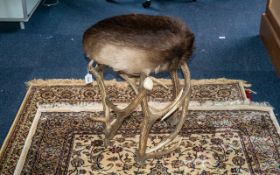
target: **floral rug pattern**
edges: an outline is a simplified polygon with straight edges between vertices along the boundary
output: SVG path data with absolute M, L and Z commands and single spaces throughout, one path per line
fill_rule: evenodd
M 271 120 L 270 112 L 259 110 L 252 110 L 191 110 L 180 135 L 183 137 L 181 149 L 161 159 L 150 160 L 143 166 L 135 165 L 133 152 L 137 145 L 138 130 L 141 117 L 141 112 L 134 112 L 122 127 L 117 136 L 109 147 L 104 148 L 102 141 L 103 124 L 91 121 L 91 116 L 99 116 L 99 112 L 43 112 L 40 117 L 37 128 L 32 140 L 21 174 L 125 174 L 199 174 L 203 175 L 214 174 L 279 174 L 279 137 L 276 127 Z M 43 104 L 65 103 L 73 105 L 80 103 L 99 102 L 100 96 L 97 87 L 74 84 L 31 85 L 12 129 L 5 143 L 2 147 L 0 157 L 0 175 L 13 174 L 38 107 Z M 243 101 L 247 100 L 244 89 L 239 81 L 220 82 L 216 83 L 194 84 L 192 88 L 191 100 L 201 103 L 209 101 L 216 102 Z M 131 89 L 125 86 L 116 86 L 110 84 L 107 89 L 111 98 L 115 102 L 129 102 L 135 94 Z M 153 127 L 150 144 L 160 141 L 161 137 L 172 130 L 166 122 L 159 122 Z M 153 100 L 161 102 L 172 100 L 171 86 L 167 89 L 156 85 L 151 95 Z
M 235 174 L 249 173 L 248 165 L 244 158 L 245 156 L 240 138 L 238 132 L 229 131 L 226 133 L 222 132 L 218 132 L 214 134 L 192 134 L 183 138 L 179 149 L 173 153 L 160 159 L 147 160 L 146 164 L 142 166 L 137 165 L 134 160 L 135 156 L 135 151 L 137 148 L 139 136 L 124 139 L 123 135 L 117 135 L 112 144 L 107 148 L 103 148 L 103 138 L 98 135 L 90 134 L 75 134 L 71 153 L 71 157 L 67 175 L 68 174 L 114 174 L 112 173 L 121 174 L 182 174 L 218 174 L 237 173 Z M 163 135 L 157 135 L 153 134 L 148 145 L 159 142 Z

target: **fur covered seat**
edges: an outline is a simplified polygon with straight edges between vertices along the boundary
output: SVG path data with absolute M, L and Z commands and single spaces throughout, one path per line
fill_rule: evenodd
M 84 50 L 87 57 L 94 60 L 100 64 L 106 65 L 112 68 L 116 71 L 120 71 L 132 75 L 138 75 L 143 72 L 147 75 L 154 71 L 159 72 L 173 69 L 177 69 L 181 62 L 186 61 L 191 56 L 193 49 L 194 35 L 183 23 L 179 21 L 166 16 L 159 16 L 139 15 L 126 15 L 109 18 L 101 21 L 92 26 L 84 33 L 83 40 Z

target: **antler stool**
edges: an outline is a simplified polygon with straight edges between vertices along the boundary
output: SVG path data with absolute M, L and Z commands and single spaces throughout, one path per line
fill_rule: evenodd
M 190 94 L 190 73 L 186 61 L 191 56 L 193 49 L 194 35 L 182 22 L 165 16 L 139 15 L 126 15 L 109 18 L 101 21 L 92 26 L 84 33 L 83 40 L 83 45 L 85 54 L 90 60 L 88 67 L 89 71 L 94 75 L 100 89 L 104 113 L 104 117 L 95 120 L 105 122 L 105 144 L 115 136 L 117 131 L 125 119 L 141 104 L 141 106 L 144 117 L 141 128 L 139 144 L 139 148 L 136 154 L 136 161 L 141 164 L 147 159 L 161 156 L 171 152 L 177 148 L 180 143 L 170 147 L 171 142 L 176 138 L 184 123 L 189 102 Z M 106 66 L 111 68 L 118 73 L 123 79 L 127 81 L 136 93 L 136 96 L 128 106 L 122 109 L 112 103 L 107 95 L 103 78 L 103 71 Z M 161 83 L 155 78 L 149 75 L 154 72 L 161 72 L 166 71 L 170 72 L 173 84 L 174 101 L 164 108 L 160 110 L 148 105 L 148 96 L 153 87 L 153 81 Z M 170 116 L 177 117 L 178 121 L 173 132 L 165 138 L 157 145 L 151 148 L 147 148 L 148 137 L 153 124 L 159 119 L 163 120 Z M 180 85 L 178 75 L 178 69 L 182 70 L 184 77 L 184 83 L 182 87 Z M 114 111 L 118 117 L 114 118 L 110 115 L 110 111 Z M 177 111 L 181 110 L 180 115 L 170 115 Z

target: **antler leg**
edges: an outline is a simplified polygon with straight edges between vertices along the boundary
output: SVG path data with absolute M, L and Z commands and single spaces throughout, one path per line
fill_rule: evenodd
M 138 164 L 142 165 L 147 158 L 146 155 L 147 142 L 148 142 L 149 133 L 153 123 L 149 120 L 147 116 L 144 116 L 144 120 L 141 125 L 141 129 L 140 136 L 138 152 L 136 153 L 136 157 L 135 159 Z
M 142 104 L 142 108 L 144 115 L 144 120 L 141 126 L 141 131 L 140 135 L 139 148 L 138 153 L 136 159 L 140 164 L 144 162 L 145 159 L 153 158 L 162 156 L 171 152 L 178 148 L 181 142 L 181 140 L 174 146 L 169 147 L 167 148 L 177 136 L 181 129 L 183 125 L 185 120 L 189 102 L 190 96 L 190 75 L 189 70 L 186 64 L 183 64 L 181 68 L 183 72 L 185 81 L 184 82 L 183 94 L 182 95 L 171 110 L 175 107 L 177 109 L 181 107 L 182 107 L 182 110 L 179 121 L 176 127 L 172 133 L 165 138 L 158 144 L 155 146 L 151 148 L 146 148 L 147 146 L 148 136 L 152 126 L 155 121 L 160 118 L 159 116 L 152 113 L 151 112 L 148 107 L 147 99 L 145 98 L 143 99 Z M 163 116 L 160 117 L 164 118 Z
M 145 96 L 142 101 L 141 106 L 144 118 L 142 123 L 141 124 L 139 146 L 136 158 L 137 163 L 142 164 L 143 164 L 146 158 L 146 153 L 147 143 L 149 135 L 150 130 L 152 126 L 155 121 L 151 117 L 149 113 L 148 102 L 147 97 Z M 141 75 L 140 79 L 140 83 L 142 86 L 145 76 L 146 75 Z
M 103 78 L 103 74 L 102 70 L 100 73 L 100 67 L 94 68 L 93 66 L 94 62 L 95 61 L 91 60 L 88 65 L 88 68 L 89 72 L 95 76 L 97 83 L 98 84 L 101 95 L 101 99 L 104 113 L 105 133 L 105 142 L 104 140 L 105 146 L 107 146 L 109 142 L 107 138 L 110 133 L 111 129 L 110 120 L 110 109 L 106 102 L 106 100 L 107 96 L 104 82 Z
M 125 74 L 123 74 L 121 73 L 120 75 L 123 79 L 127 81 L 137 95 L 138 93 L 138 88 L 137 88 L 135 80 L 134 80 L 130 78 Z
M 174 88 L 173 95 L 174 100 L 179 93 L 180 83 L 178 76 L 177 71 L 178 70 L 172 70 L 171 72 L 171 76 L 173 84 L 173 90 Z
M 177 70 L 173 70 L 170 72 L 171 76 L 173 85 L 173 99 L 176 99 L 176 97 L 179 93 L 180 83 L 177 72 Z M 174 112 L 167 120 L 167 121 L 170 125 L 175 126 L 179 121 L 178 110 Z
M 145 158 L 147 159 L 151 158 L 160 157 L 172 152 L 177 149 L 180 146 L 181 142 L 181 138 L 178 143 L 173 146 L 166 148 L 166 146 L 170 145 L 172 141 L 176 138 L 182 127 L 184 123 L 186 117 L 189 100 L 190 99 L 186 99 L 183 104 L 183 110 L 182 110 L 179 122 L 174 131 L 167 137 L 157 145 L 154 147 L 146 150 Z
M 94 61 L 92 60 L 91 60 L 88 65 L 88 68 L 89 72 L 95 76 L 96 80 L 100 90 L 101 96 L 102 99 L 101 99 L 103 107 L 104 114 L 105 118 L 105 123 L 106 125 L 109 123 L 110 115 L 109 117 L 110 111 L 110 110 L 108 106 L 106 104 L 106 94 L 105 85 L 103 79 L 103 75 L 93 67 L 93 65 Z M 106 128 L 107 131 L 110 128 Z

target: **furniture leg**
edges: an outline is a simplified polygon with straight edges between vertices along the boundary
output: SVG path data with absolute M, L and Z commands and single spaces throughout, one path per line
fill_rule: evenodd
M 19 21 L 20 27 L 20 29 L 24 30 L 25 29 L 25 25 L 23 21 L 21 21 L 20 23 Z

